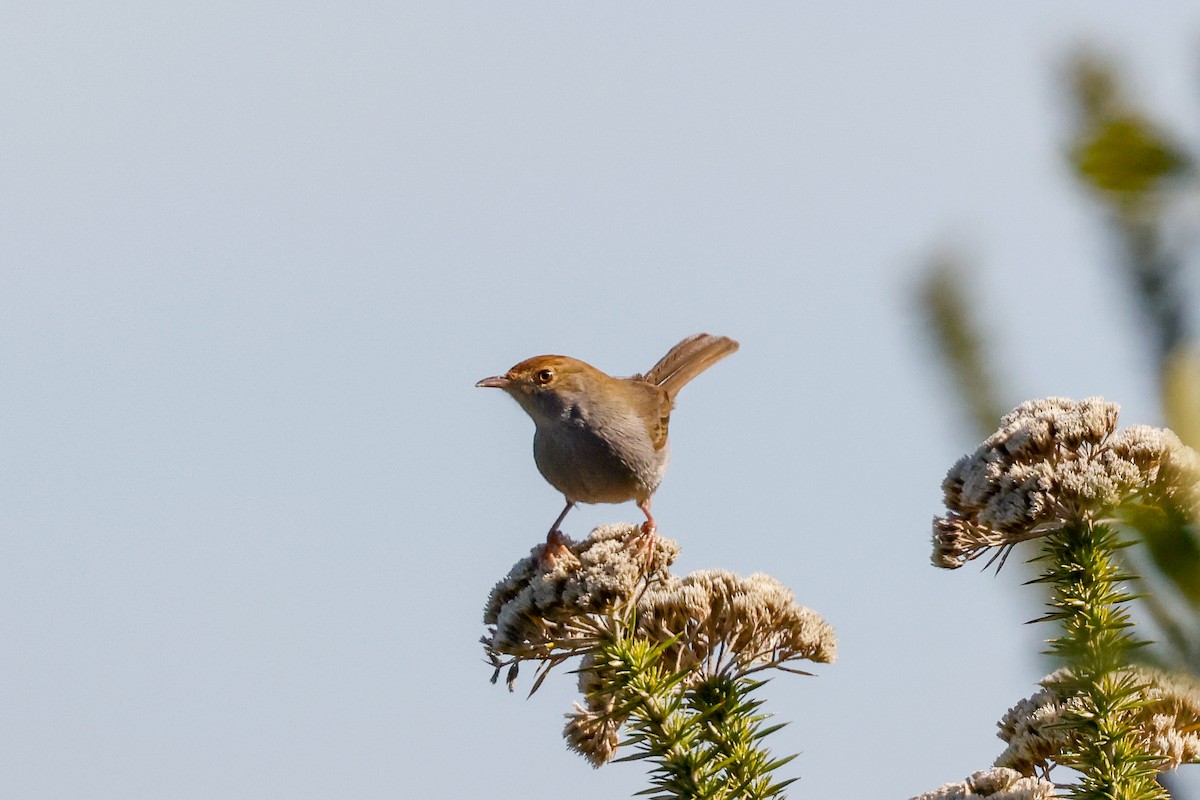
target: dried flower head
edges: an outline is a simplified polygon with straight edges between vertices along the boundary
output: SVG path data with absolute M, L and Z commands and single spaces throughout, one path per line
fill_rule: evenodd
M 743 578 L 727 571 L 709 570 L 671 579 L 651 587 L 638 603 L 638 631 L 654 641 L 670 642 L 664 657 L 673 669 L 691 669 L 702 675 L 729 670 L 738 675 L 803 659 L 828 664 L 836 658 L 834 629 L 814 611 L 796 604 L 791 591 L 774 579 L 762 573 Z
M 680 552 L 674 541 L 655 536 L 648 556 L 639 539 L 640 527 L 633 525 L 610 525 L 595 529 L 589 537 L 579 543 L 566 540 L 566 552 L 557 555 L 551 567 L 542 562 L 542 544 L 511 568 L 509 574 L 492 589 L 484 612 L 484 623 L 493 627 L 484 642 L 494 659 L 501 655 L 533 659 L 558 656 L 562 652 L 585 652 L 597 631 L 597 616 L 628 605 L 647 580 L 660 578 Z
M 1139 425 L 1116 433 L 1119 406 L 1094 397 L 1079 402 L 1063 398 L 1049 398 L 1021 404 L 1002 419 L 1000 429 L 952 467 L 942 485 L 947 515 L 933 519 L 933 563 L 941 568 L 958 568 L 990 547 L 1005 547 L 1046 534 L 1067 524 L 1110 517 L 1123 503 L 1168 501 L 1192 509 L 1200 504 L 1200 459 L 1171 432 Z
M 619 730 L 623 721 L 614 717 L 610 711 L 596 711 L 576 703 L 572 712 L 566 715 L 568 721 L 564 727 L 563 736 L 567 743 L 568 748 L 584 756 L 596 769 L 613 759 L 619 744 Z
M 598 768 L 612 759 L 619 744 L 619 730 L 627 718 L 627 713 L 617 710 L 616 691 L 611 684 L 611 677 L 602 665 L 597 665 L 594 652 L 583 656 L 578 671 L 578 686 L 586 704 L 575 703 L 571 712 L 566 714 L 567 721 L 563 731 L 568 747 L 584 756 L 593 766 Z
M 912 800 L 958 800 L 969 797 L 988 797 L 994 800 L 1050 800 L 1055 797 L 1054 784 L 1045 779 L 1025 776 L 1014 770 L 1005 768 L 995 768 L 974 773 L 965 781 L 945 785 L 934 790 L 920 795 Z
M 1162 771 L 1200 760 L 1200 683 L 1190 676 L 1174 675 L 1148 668 L 1139 667 L 1122 670 L 1110 676 L 1112 681 L 1122 682 L 1138 687 L 1140 701 L 1126 722 L 1129 727 L 1137 731 L 1146 752 L 1159 760 L 1158 769 Z M 1011 708 L 1000 721 L 998 736 L 1009 745 L 995 763 L 1029 775 L 1060 763 L 1060 755 L 1076 748 L 1076 729 L 1067 722 L 1069 715 L 1083 712 L 1083 700 L 1078 697 L 1062 697 L 1062 688 L 1072 675 L 1066 667 L 1042 679 L 1042 690 Z
M 637 525 L 600 526 L 584 542 L 572 542 L 547 566 L 540 546 L 515 565 L 491 593 L 483 616 L 490 633 L 482 640 L 498 675 L 506 664 L 511 689 L 521 661 L 539 662 L 535 690 L 550 669 L 571 657 L 582 657 L 577 672 L 583 703 L 575 704 L 562 731 L 569 747 L 598 767 L 612 759 L 619 744 L 619 732 L 642 702 L 659 703 L 650 685 L 668 693 L 694 689 L 707 679 L 720 676 L 730 685 L 748 674 L 773 667 L 799 673 L 788 665 L 798 660 L 833 662 L 836 645 L 833 629 L 817 613 L 796 604 L 793 594 L 777 581 L 761 573 L 745 578 L 723 571 L 703 571 L 678 579 L 667 572 L 680 550 L 674 542 L 656 538 L 647 553 Z M 751 713 L 755 705 L 729 704 L 724 713 Z M 743 731 L 753 739 L 756 724 L 751 719 Z
M 1153 504 L 1165 504 L 1193 515 L 1200 510 L 1200 455 L 1182 442 L 1173 431 L 1136 424 L 1121 431 L 1110 441 L 1110 447 L 1116 458 L 1136 472 L 1132 484 L 1137 492 L 1131 500 Z

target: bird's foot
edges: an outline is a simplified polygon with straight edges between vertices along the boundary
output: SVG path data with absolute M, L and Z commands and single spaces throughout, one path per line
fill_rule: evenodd
M 539 558 L 539 565 L 545 572 L 553 569 L 557 562 L 558 558 L 570 552 L 567 544 L 566 537 L 556 528 L 549 532 Z
M 655 522 L 648 520 L 639 527 L 638 532 L 629 538 L 625 544 L 625 548 L 631 548 L 641 551 L 644 560 L 643 567 L 643 572 L 648 575 L 652 571 L 657 535 Z

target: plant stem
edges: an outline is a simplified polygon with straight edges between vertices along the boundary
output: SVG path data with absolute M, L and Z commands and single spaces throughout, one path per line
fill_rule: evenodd
M 1127 606 L 1132 597 L 1120 585 L 1134 576 L 1120 573 L 1114 554 L 1120 544 L 1112 528 L 1082 520 L 1048 536 L 1042 559 L 1046 566 L 1038 581 L 1052 586 L 1051 612 L 1041 620 L 1059 622 L 1060 635 L 1049 641 L 1049 654 L 1059 658 L 1068 669 L 1058 688 L 1066 702 L 1066 723 L 1076 730 L 1077 749 L 1063 755 L 1063 762 L 1081 772 L 1082 778 L 1069 795 L 1080 800 L 1164 800 L 1169 797 L 1156 780 L 1155 760 L 1143 747 L 1132 719 L 1142 701 L 1142 685 L 1126 671 L 1132 651 L 1143 644 L 1133 633 Z

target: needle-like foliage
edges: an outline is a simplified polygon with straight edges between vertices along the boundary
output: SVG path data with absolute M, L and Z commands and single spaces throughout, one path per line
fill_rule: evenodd
M 1078 770 L 1080 779 L 1066 788 L 1067 796 L 1081 800 L 1158 800 L 1169 797 L 1156 778 L 1160 772 L 1196 758 L 1200 743 L 1192 734 L 1200 724 L 1200 694 L 1183 679 L 1132 667 L 1135 651 L 1147 643 L 1136 634 L 1129 609 L 1136 597 L 1124 587 L 1137 577 L 1124 571 L 1116 555 L 1123 546 L 1117 527 L 1123 519 L 1164 510 L 1194 518 L 1200 507 L 1200 458 L 1169 431 L 1139 426 L 1117 431 L 1118 406 L 1095 397 L 1081 402 L 1054 398 L 1021 404 L 1002 419 L 1000 429 L 952 467 L 943 485 L 947 514 L 934 520 L 934 564 L 953 569 L 989 551 L 1005 555 L 1025 540 L 1041 540 L 1041 576 L 1031 581 L 1049 588 L 1048 612 L 1038 620 L 1058 626 L 1046 650 L 1062 667 L 1043 683 L 1044 691 L 1013 709 L 1001 724 L 1001 736 L 1011 745 L 995 764 L 1031 776 L 1061 764 Z

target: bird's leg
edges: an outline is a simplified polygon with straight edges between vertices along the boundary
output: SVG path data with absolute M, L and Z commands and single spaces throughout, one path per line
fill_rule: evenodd
M 643 550 L 645 559 L 644 572 L 649 573 L 652 565 L 656 538 L 656 523 L 651 513 L 650 508 L 651 502 L 649 497 L 637 503 L 638 507 L 645 515 L 647 519 L 640 527 L 640 533 L 629 541 L 638 543 L 638 547 Z
M 656 523 L 650 511 L 651 501 L 649 498 L 638 502 L 638 508 L 643 512 L 648 521 L 642 524 L 641 529 L 643 535 L 651 538 L 655 535 L 656 529 Z
M 564 508 L 553 523 L 547 536 L 547 544 L 556 543 L 561 544 L 561 539 L 562 535 L 558 528 L 568 513 L 574 506 L 575 502 L 569 498 L 566 498 L 566 504 Z
M 567 503 L 552 525 L 548 533 L 545 545 L 540 559 L 543 567 L 549 569 L 553 567 L 557 556 L 567 552 L 567 547 L 563 535 L 559 529 L 560 524 L 568 513 L 574 506 L 575 502 L 569 498 L 565 498 Z

